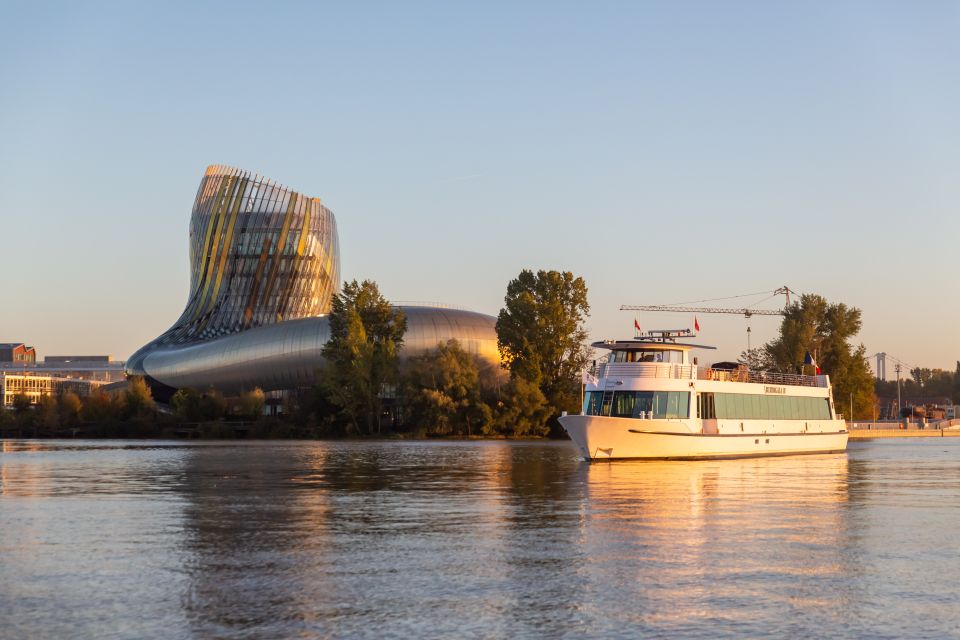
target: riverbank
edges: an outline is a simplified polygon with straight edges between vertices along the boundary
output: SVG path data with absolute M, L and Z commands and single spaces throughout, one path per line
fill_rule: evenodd
M 886 438 L 915 438 L 946 437 L 956 437 L 960 436 L 960 430 L 920 429 L 853 429 L 849 431 L 849 439 L 854 440 L 864 440 Z
M 452 434 L 447 435 L 409 431 L 387 431 L 371 434 L 338 434 L 313 426 L 298 425 L 274 419 L 267 419 L 255 422 L 221 421 L 194 423 L 141 423 L 129 422 L 79 425 L 71 427 L 46 427 L 38 425 L 0 425 L 0 439 L 34 439 L 49 440 L 72 439 L 111 440 L 266 440 L 371 441 L 393 440 L 398 441 L 423 441 L 438 440 L 461 441 L 548 441 L 557 439 L 546 436 L 491 434 L 462 435 Z

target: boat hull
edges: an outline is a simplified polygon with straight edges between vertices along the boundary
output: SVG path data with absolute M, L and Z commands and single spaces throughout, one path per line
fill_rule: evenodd
M 706 459 L 793 455 L 837 452 L 846 450 L 848 435 L 842 421 L 832 421 L 832 430 L 814 432 L 714 433 L 690 432 L 683 422 L 626 419 L 592 416 L 575 415 L 560 417 L 560 422 L 587 460 L 644 459 L 652 460 L 675 459 Z

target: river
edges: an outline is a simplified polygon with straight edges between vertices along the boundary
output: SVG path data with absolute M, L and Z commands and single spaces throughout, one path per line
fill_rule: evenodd
M 583 463 L 566 442 L 313 442 L 0 441 L 0 638 L 128 638 L 693 637 L 957 637 L 960 633 L 957 580 L 960 575 L 960 443 L 951 439 L 853 442 L 846 454 L 699 462 Z

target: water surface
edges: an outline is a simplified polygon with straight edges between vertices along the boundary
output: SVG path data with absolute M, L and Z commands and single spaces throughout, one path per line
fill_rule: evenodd
M 960 637 L 957 589 L 960 572 L 960 444 L 951 439 L 853 442 L 847 454 L 722 461 L 586 464 L 569 443 L 449 442 L 263 442 L 8 441 L 0 443 L 0 636 L 6 638 L 555 637 Z

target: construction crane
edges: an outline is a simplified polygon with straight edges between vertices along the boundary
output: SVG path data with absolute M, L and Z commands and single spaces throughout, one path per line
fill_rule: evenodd
M 766 310 L 745 308 L 690 307 L 671 305 L 621 305 L 620 310 L 650 311 L 667 312 L 715 313 L 743 315 L 747 318 L 757 315 L 784 315 L 784 310 Z M 785 310 L 790 304 L 790 295 L 795 293 L 785 285 L 775 290 L 771 296 L 782 295 L 786 296 Z
M 790 295 L 797 294 L 785 285 L 773 291 L 771 296 L 755 304 L 765 301 L 777 295 L 784 295 L 786 299 L 784 310 L 753 309 L 748 307 L 738 308 L 694 307 L 671 305 L 621 305 L 620 311 L 644 311 L 690 313 L 712 313 L 742 315 L 748 319 L 755 315 L 762 316 L 777 316 L 784 315 L 786 310 L 790 305 Z M 751 329 L 748 323 L 747 330 L 747 351 L 751 351 L 750 339 Z M 747 296 L 760 294 L 744 294 Z M 736 297 L 746 297 L 744 296 L 732 296 Z

